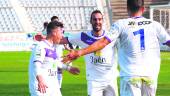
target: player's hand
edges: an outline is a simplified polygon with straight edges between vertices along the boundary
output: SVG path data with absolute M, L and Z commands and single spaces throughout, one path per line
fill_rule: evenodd
M 74 75 L 78 75 L 80 72 L 79 68 L 73 67 L 71 66 L 69 70 L 69 72 L 73 74 Z
M 42 35 L 43 34 L 36 34 L 34 37 L 35 40 L 37 41 L 41 41 L 45 39 L 47 37 Z
M 48 87 L 45 83 L 42 77 L 43 76 L 37 76 L 38 84 L 38 91 L 40 91 L 40 93 L 46 93 L 46 88 L 48 88 Z
M 38 82 L 38 91 L 40 91 L 40 93 L 46 93 L 46 88 L 48 88 L 47 85 L 46 85 L 42 82 Z
M 68 53 L 65 57 L 64 55 L 62 62 L 65 64 L 67 64 L 71 63 L 71 62 L 79 57 L 80 57 L 80 55 L 79 51 L 75 50 L 70 50 L 69 55 Z
M 65 50 L 70 51 L 72 50 L 66 45 L 68 44 L 64 44 L 64 46 Z

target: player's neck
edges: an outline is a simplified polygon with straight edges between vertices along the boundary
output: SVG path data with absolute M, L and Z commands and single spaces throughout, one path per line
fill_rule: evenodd
M 142 13 L 138 12 L 140 13 L 134 13 L 129 16 L 131 17 L 141 17 L 142 15 Z
M 51 38 L 46 37 L 48 38 L 46 39 L 49 43 L 53 45 L 53 39 Z
M 97 32 L 93 31 L 92 34 L 92 35 L 97 37 L 102 36 L 103 32 L 103 30 L 101 30 Z
M 144 7 L 141 7 L 139 10 L 139 11 L 133 13 L 129 11 L 130 13 L 130 17 L 141 17 L 143 15 L 144 11 Z

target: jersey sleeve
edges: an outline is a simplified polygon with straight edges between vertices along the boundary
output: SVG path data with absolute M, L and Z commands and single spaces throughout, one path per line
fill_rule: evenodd
M 156 25 L 159 26 L 157 30 L 158 36 L 159 39 L 161 43 L 167 43 L 165 42 L 170 41 L 170 36 L 166 31 L 164 27 L 160 24 Z
M 42 46 L 38 44 L 35 49 L 34 54 L 34 59 L 33 63 L 35 67 L 35 74 L 38 75 L 42 75 L 42 71 L 41 67 L 43 63 L 45 56 L 45 50 Z
M 71 44 L 80 46 L 81 36 L 81 32 L 77 33 L 75 33 L 70 35 L 70 37 L 68 37 L 68 40 Z
M 113 23 L 115 24 L 112 24 L 110 31 L 106 34 L 105 38 L 110 42 L 114 42 L 115 43 L 116 42 L 118 37 L 119 37 L 121 31 L 120 28 L 119 28 L 117 23 Z

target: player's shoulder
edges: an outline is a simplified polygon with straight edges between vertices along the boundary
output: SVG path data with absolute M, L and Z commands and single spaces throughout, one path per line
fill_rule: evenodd
M 159 29 L 163 27 L 161 23 L 157 21 L 150 19 L 145 19 L 151 22 L 151 24 L 152 28 Z
M 162 24 L 157 21 L 153 20 L 152 21 L 154 26 L 162 26 Z
M 81 34 L 85 34 L 90 35 L 92 31 L 88 30 L 90 31 L 82 31 Z
M 129 18 L 125 18 L 127 19 L 120 19 L 114 22 L 113 22 L 112 26 L 116 26 L 119 27 L 127 25 L 128 23 L 131 19 Z
M 91 36 L 91 31 L 81 31 L 79 35 L 81 36 L 79 37 L 90 36 Z
M 42 48 L 48 46 L 47 42 L 45 42 L 44 40 L 42 41 L 35 42 L 37 43 L 36 46 L 37 47 Z

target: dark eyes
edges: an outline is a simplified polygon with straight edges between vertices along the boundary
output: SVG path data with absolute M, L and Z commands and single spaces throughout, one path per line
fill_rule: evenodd
M 100 22 L 102 19 L 103 18 L 99 18 L 97 19 L 92 19 L 95 21 L 99 20 Z

